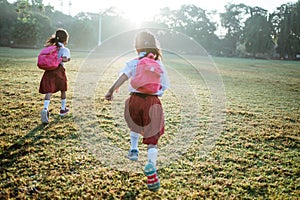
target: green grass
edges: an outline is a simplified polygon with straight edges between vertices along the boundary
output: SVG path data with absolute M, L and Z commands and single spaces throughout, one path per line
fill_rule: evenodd
M 41 125 L 39 113 L 43 105 L 43 95 L 38 93 L 39 82 L 43 72 L 36 67 L 37 50 L 29 50 L 0 48 L 0 104 L 0 199 L 152 199 L 298 199 L 300 195 L 300 157 L 299 153 L 300 149 L 300 71 L 299 62 L 226 58 L 213 58 L 221 74 L 225 88 L 226 102 L 226 109 L 222 111 L 226 116 L 220 135 L 212 149 L 207 150 L 207 154 L 200 154 L 201 146 L 214 119 L 210 118 L 212 103 L 209 88 L 204 80 L 191 66 L 181 59 L 170 55 L 164 56 L 173 88 L 166 92 L 162 100 L 166 117 L 166 131 L 160 142 L 161 153 L 159 159 L 159 172 L 162 188 L 156 193 L 148 191 L 145 184 L 146 179 L 142 172 L 142 168 L 146 155 L 146 147 L 140 144 L 141 161 L 132 165 L 133 169 L 119 169 L 108 164 L 101 158 L 102 138 L 106 138 L 125 155 L 129 147 L 128 131 L 122 116 L 123 103 L 128 96 L 126 86 L 122 87 L 112 103 L 103 100 L 103 95 L 116 78 L 118 71 L 128 57 L 115 60 L 103 73 L 95 92 L 96 118 L 86 120 L 83 128 L 77 119 L 84 119 L 74 113 L 62 118 L 58 116 L 60 104 L 59 94 L 53 95 L 50 106 L 51 118 L 50 125 Z M 86 53 L 72 52 L 72 61 L 66 66 L 69 86 L 68 103 L 73 112 L 76 111 L 74 90 L 81 67 L 88 67 L 84 60 Z M 182 137 L 183 142 L 190 142 L 189 146 L 182 152 L 182 156 L 170 160 L 168 155 L 164 156 L 164 147 L 169 147 L 175 151 L 181 146 L 171 143 L 177 137 Z M 204 61 L 192 56 L 188 60 L 205 65 Z M 87 137 L 92 144 L 86 146 L 83 142 Z M 112 157 L 112 160 L 123 162 L 122 157 Z M 92 64 L 102 63 L 96 59 L 88 62 Z M 128 160 L 119 166 L 131 166 Z M 179 86 L 184 86 L 187 90 L 182 91 Z M 187 136 L 191 136 L 190 141 Z

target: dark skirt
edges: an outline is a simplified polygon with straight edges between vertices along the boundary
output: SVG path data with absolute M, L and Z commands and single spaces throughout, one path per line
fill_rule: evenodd
M 39 93 L 45 94 L 50 93 L 55 93 L 59 91 L 67 91 L 67 79 L 64 67 L 60 65 L 57 69 L 53 70 L 45 71 L 41 80 L 39 89 Z
M 143 136 L 143 144 L 151 144 L 156 145 L 160 137 L 164 132 L 164 117 L 162 105 L 160 99 L 157 97 L 159 96 L 134 93 L 126 100 L 125 107 L 125 111 L 124 115 L 128 126 L 132 131 L 139 133 Z

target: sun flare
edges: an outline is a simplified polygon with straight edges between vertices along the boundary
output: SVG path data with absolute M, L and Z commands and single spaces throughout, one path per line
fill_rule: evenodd
M 121 10 L 124 17 L 124 18 L 128 19 L 136 25 L 137 27 L 141 25 L 144 21 L 151 20 L 152 20 L 155 15 L 159 13 L 160 8 L 155 4 L 151 3 L 148 3 L 146 6 L 144 2 L 140 2 L 132 1 L 136 3 L 134 4 L 128 4 L 128 2 L 126 3 L 117 5 L 117 8 Z

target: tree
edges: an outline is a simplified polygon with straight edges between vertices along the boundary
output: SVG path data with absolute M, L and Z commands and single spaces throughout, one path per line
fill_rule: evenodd
M 14 46 L 30 47 L 40 45 L 38 44 L 44 43 L 45 38 L 49 35 L 49 31 L 51 28 L 50 19 L 43 14 L 43 6 L 42 1 L 35 0 L 37 1 L 31 0 L 32 4 L 30 4 L 28 0 L 18 0 L 16 3 L 16 9 L 18 16 L 16 23 L 14 27 L 13 35 L 14 39 Z
M 264 16 L 257 14 L 255 14 L 247 20 L 245 24 L 244 33 L 243 39 L 244 39 L 246 51 L 253 54 L 254 57 L 256 57 L 258 53 L 263 54 L 268 53 L 270 54 L 274 46 L 271 35 L 271 31 L 272 31 L 271 25 Z
M 46 16 L 40 13 L 34 13 L 32 16 L 33 20 L 34 18 L 34 23 L 36 31 L 35 31 L 36 45 L 38 47 L 45 43 L 46 38 L 50 37 L 52 33 L 51 21 L 50 21 L 49 17 Z
M 296 54 L 298 54 L 300 50 L 300 31 L 299 33 L 300 27 L 299 23 L 300 9 L 300 1 L 299 1 L 295 4 L 284 4 L 280 6 L 277 10 L 276 14 L 279 19 L 280 19 L 278 27 L 278 36 L 277 47 L 276 49 L 279 54 L 281 58 L 288 59 L 294 59 Z
M 166 28 L 183 33 L 193 38 L 212 54 L 219 55 L 220 51 L 224 56 L 235 56 L 239 54 L 238 47 L 245 45 L 246 50 L 254 55 L 269 52 L 272 48 L 272 40 L 277 46 L 276 51 L 283 57 L 294 58 L 296 54 L 300 52 L 300 1 L 294 4 L 290 3 L 281 5 L 277 10 L 269 15 L 264 9 L 257 7 L 253 8 L 243 4 L 229 4 L 225 6 L 226 11 L 220 15 L 222 26 L 227 30 L 225 36 L 221 41 L 216 35 L 216 24 L 210 20 L 210 13 L 194 5 L 183 5 L 179 10 L 172 10 L 169 8 L 163 8 L 158 16 L 155 16 L 154 20 L 142 24 L 143 27 L 149 27 Z M 69 45 L 78 47 L 91 48 L 97 44 L 98 36 L 99 13 L 83 13 L 73 17 L 56 10 L 51 6 L 45 6 L 42 0 L 18 0 L 11 5 L 7 0 L 0 0 L 0 45 L 10 45 L 12 40 L 16 46 L 41 46 L 50 35 L 58 28 L 64 28 L 68 30 L 70 34 L 70 38 Z M 104 40 L 117 34 L 131 30 L 135 28 L 133 23 L 123 18 L 120 11 L 115 8 L 110 8 L 102 12 L 102 39 Z
M 299 24 L 300 20 L 300 1 L 298 0 L 298 1 L 295 5 L 293 12 L 293 25 L 292 27 L 293 31 L 298 37 L 299 39 L 300 33 L 300 22 Z
M 216 45 L 219 39 L 215 34 L 216 28 L 215 24 L 210 21 L 206 13 L 206 11 L 194 5 L 182 5 L 179 10 L 171 10 L 167 8 L 162 9 L 159 19 L 159 22 L 167 25 L 169 29 L 177 31 L 185 34 L 193 38 L 198 42 L 206 49 L 211 53 L 216 53 Z
M 135 27 L 129 20 L 124 18 L 120 15 L 120 11 L 116 8 L 112 7 L 103 12 L 102 15 L 102 32 L 103 40 L 105 40 L 111 37 L 124 32 L 134 29 Z
M 222 53 L 227 56 L 233 56 L 237 55 L 237 46 L 241 39 L 242 33 L 242 31 L 244 27 L 244 23 L 246 18 L 249 13 L 249 7 L 244 4 L 227 4 L 225 7 L 225 12 L 220 14 L 221 20 L 221 24 L 227 31 L 222 44 Z
M 174 22 L 176 22 L 176 11 L 174 10 L 170 10 L 170 8 L 166 7 L 161 9 L 160 8 L 160 12 L 156 17 L 155 15 L 155 19 L 156 23 L 165 25 L 167 29 L 168 28 L 174 27 Z
M 3 46 L 8 46 L 13 39 L 12 37 L 13 29 L 14 29 L 17 18 L 17 15 L 15 11 L 15 7 L 11 4 L 8 3 L 7 0 L 0 0 L 0 45 Z
M 69 29 L 70 37 L 70 41 L 72 41 L 72 45 L 75 47 L 80 48 L 88 48 L 96 46 L 98 37 L 98 23 L 99 16 L 98 14 L 88 13 L 80 12 L 82 13 L 77 14 L 75 17 L 76 20 L 74 20 Z
M 29 0 L 19 0 L 16 2 L 17 6 L 17 10 L 18 16 L 16 24 L 14 31 L 14 45 L 17 46 L 26 46 L 35 45 L 36 43 L 36 38 L 32 35 L 35 33 L 36 29 L 34 25 L 34 19 L 32 18 L 32 14 L 30 10 L 30 5 L 28 1 Z

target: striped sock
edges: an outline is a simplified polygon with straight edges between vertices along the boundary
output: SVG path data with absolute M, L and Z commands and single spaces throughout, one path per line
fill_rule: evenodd
M 152 191 L 157 191 L 160 187 L 160 183 L 156 169 L 152 162 L 148 162 L 145 167 L 144 170 L 144 172 L 147 177 L 147 188 Z

